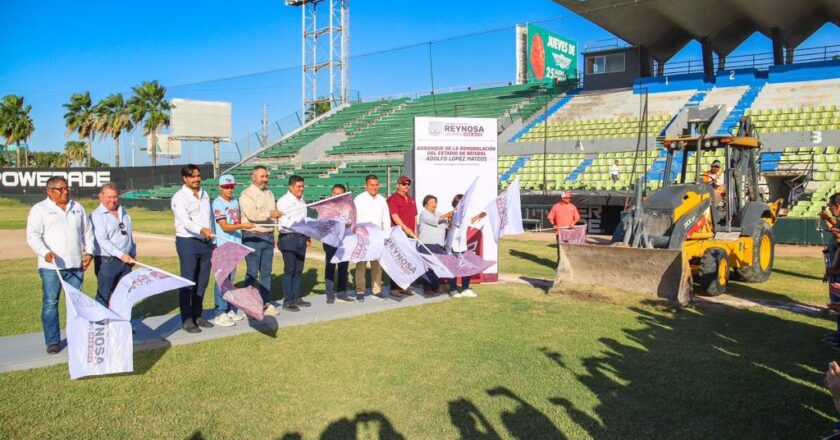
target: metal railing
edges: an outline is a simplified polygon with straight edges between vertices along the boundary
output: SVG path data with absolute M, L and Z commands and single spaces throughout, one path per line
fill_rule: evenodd
M 774 65 L 773 52 L 756 53 L 732 56 L 726 58 L 723 70 L 745 69 L 747 68 L 766 69 Z M 827 61 L 840 59 L 840 44 L 819 47 L 799 48 L 794 50 L 791 64 Z M 701 59 L 689 60 L 665 63 L 664 74 L 655 76 L 669 76 L 681 74 L 703 73 L 703 63 Z M 714 64 L 716 71 L 718 66 L 717 57 L 715 57 Z

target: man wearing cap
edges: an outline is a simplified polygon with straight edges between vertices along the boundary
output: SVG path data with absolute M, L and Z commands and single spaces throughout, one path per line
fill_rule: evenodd
M 560 252 L 559 248 L 560 244 L 560 230 L 564 228 L 573 228 L 578 221 L 580 221 L 580 216 L 577 207 L 571 203 L 571 192 L 564 191 L 559 202 L 552 206 L 547 218 L 555 230 L 558 247 L 558 263 Z
M 213 222 L 209 196 L 201 187 L 201 171 L 195 164 L 187 164 L 182 168 L 181 173 L 184 186 L 171 198 L 171 208 L 174 213 L 176 237 L 176 249 L 179 259 L 181 276 L 196 284 L 179 289 L 179 306 L 183 329 L 190 333 L 198 333 L 202 330 L 198 327 L 210 328 L 214 325 L 202 317 L 203 305 L 203 297 L 209 282 L 212 250 Z
M 247 222 L 241 223 L 240 207 L 238 200 L 233 197 L 236 184 L 234 176 L 226 174 L 219 178 L 220 195 L 213 201 L 212 206 L 214 221 L 214 229 L 218 246 L 222 245 L 227 242 L 242 243 L 242 231 L 253 229 L 255 225 Z M 225 300 L 217 281 L 214 285 L 215 315 L 214 324 L 226 327 L 233 326 L 236 322 L 245 318 L 236 314 L 231 308 L 229 303 Z M 234 281 L 236 269 L 229 276 L 230 283 Z
M 710 184 L 718 195 L 722 196 L 726 193 L 724 178 L 724 174 L 721 168 L 721 164 L 719 160 L 715 160 L 711 165 L 711 169 L 707 172 L 703 174 L 703 182 Z
M 271 275 L 274 252 L 274 227 L 255 226 L 254 228 L 242 231 L 242 242 L 255 250 L 246 256 L 246 271 L 245 284 L 256 287 L 259 291 L 265 304 L 264 309 L 264 315 L 275 316 L 279 315 L 279 309 L 269 302 L 271 290 Z M 282 216 L 281 212 L 276 210 L 274 193 L 268 188 L 269 174 L 266 167 L 259 165 L 254 167 L 251 176 L 251 185 L 240 193 L 239 201 L 241 221 L 245 223 L 262 224 L 271 223 Z
M 417 225 L 416 226 L 417 209 L 415 201 L 409 194 L 412 180 L 405 176 L 400 176 L 397 183 L 396 191 L 387 200 L 388 207 L 391 215 L 391 226 L 399 226 L 405 233 L 408 237 L 416 237 Z M 397 297 L 411 295 L 409 291 L 398 289 L 391 289 L 390 294 Z
M 131 218 L 123 207 L 119 203 L 118 187 L 110 182 L 103 185 L 99 194 L 100 205 L 91 213 L 90 217 L 94 238 L 94 272 L 97 277 L 97 288 L 96 301 L 108 308 L 111 295 L 122 277 L 130 273 L 136 254 L 136 245 L 133 239 Z

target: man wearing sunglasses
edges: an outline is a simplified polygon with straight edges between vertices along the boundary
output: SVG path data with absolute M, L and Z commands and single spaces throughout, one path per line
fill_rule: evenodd
M 97 277 L 97 288 L 96 301 L 108 308 L 111 295 L 122 277 L 130 273 L 136 254 L 136 244 L 133 239 L 131 218 L 123 207 L 119 203 L 118 187 L 110 182 L 103 185 L 99 194 L 100 205 L 91 214 L 90 218 L 94 236 L 94 272 Z
M 38 270 L 42 283 L 42 310 L 41 317 L 48 354 L 55 354 L 61 351 L 60 344 L 61 340 L 58 307 L 61 289 L 59 277 L 72 286 L 81 289 L 84 272 L 92 261 L 93 245 L 93 235 L 90 223 L 81 204 L 70 199 L 70 190 L 67 180 L 60 176 L 53 176 L 47 182 L 47 199 L 35 204 L 30 211 L 27 222 L 27 243 L 38 256 Z
M 417 224 L 416 219 L 418 214 L 416 204 L 414 200 L 410 195 L 410 191 L 412 180 L 406 176 L 400 176 L 397 183 L 396 191 L 387 199 L 387 203 L 391 217 L 391 227 L 398 226 L 403 230 L 408 237 L 416 238 Z M 395 284 L 392 283 L 390 291 L 391 295 L 396 297 L 413 295 L 410 291 L 397 288 Z

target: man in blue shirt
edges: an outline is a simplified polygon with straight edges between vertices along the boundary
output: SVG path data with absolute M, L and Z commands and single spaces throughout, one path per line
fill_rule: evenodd
M 252 229 L 254 224 L 241 222 L 240 209 L 238 200 L 233 197 L 236 185 L 234 176 L 226 174 L 219 177 L 220 195 L 212 202 L 212 209 L 214 220 L 214 228 L 218 246 L 223 245 L 226 241 L 242 244 L 242 230 Z M 235 321 L 245 319 L 241 316 L 236 314 L 231 308 L 229 303 L 223 298 L 223 294 L 219 289 L 218 284 L 214 284 L 214 297 L 216 306 L 214 324 L 226 327 L 235 325 Z M 229 276 L 230 281 L 234 282 L 235 270 Z
M 136 245 L 133 239 L 132 230 L 132 221 L 125 209 L 119 205 L 118 187 L 112 183 L 107 183 L 102 186 L 99 195 L 100 205 L 91 213 L 90 217 L 94 238 L 94 271 L 97 277 L 97 288 L 96 301 L 107 307 L 112 293 L 122 277 L 130 273 L 136 256 Z

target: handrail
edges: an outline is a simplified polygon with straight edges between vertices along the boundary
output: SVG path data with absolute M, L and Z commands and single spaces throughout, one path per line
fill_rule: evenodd
M 766 69 L 774 65 L 774 57 L 772 52 L 760 52 L 750 54 L 738 55 L 725 58 L 725 64 L 723 70 L 743 69 L 747 68 Z M 793 51 L 793 64 L 834 60 L 840 58 L 840 45 L 828 45 L 819 47 L 798 48 Z M 663 75 L 654 74 L 654 76 L 670 76 L 680 74 L 699 73 L 703 72 L 703 63 L 701 59 L 691 59 L 683 61 L 666 62 Z

